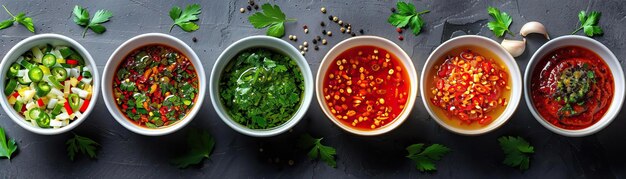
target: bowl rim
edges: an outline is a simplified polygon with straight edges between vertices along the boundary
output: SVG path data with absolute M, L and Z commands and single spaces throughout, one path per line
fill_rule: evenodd
M 96 64 L 88 50 L 79 43 L 71 38 L 60 34 L 48 33 L 40 34 L 34 35 L 22 40 L 12 47 L 6 54 L 0 64 L 0 71 L 4 71 L 12 63 L 16 61 L 16 59 L 9 59 L 9 57 L 14 55 L 22 47 L 30 43 L 36 44 L 40 41 L 51 40 L 58 40 L 78 51 L 85 60 L 92 71 L 93 79 L 93 92 L 91 100 L 91 103 L 81 117 L 72 122 L 68 125 L 57 129 L 51 128 L 46 129 L 33 126 L 24 122 L 26 120 L 19 114 L 17 114 L 13 108 L 8 106 L 8 101 L 6 97 L 3 97 L 0 101 L 1 106 L 10 118 L 21 127 L 31 132 L 42 135 L 57 135 L 72 130 L 86 120 L 93 110 L 98 100 L 100 89 L 100 75 Z M 1 73 L 0 78 L 4 79 L 7 73 Z M 0 84 L 0 88 L 4 89 L 5 83 Z
M 623 90 L 626 84 L 623 80 L 615 80 L 619 78 L 625 79 L 623 70 L 617 58 L 611 50 L 597 40 L 583 36 L 577 35 L 566 35 L 551 40 L 541 46 L 533 55 L 530 59 L 527 65 L 524 76 L 524 90 L 526 103 L 532 115 L 542 126 L 555 133 L 563 136 L 572 137 L 582 137 L 594 134 L 600 131 L 609 125 L 618 115 L 624 101 L 624 91 L 620 91 L 614 90 L 614 93 L 611 105 L 618 105 L 615 107 L 610 105 L 608 110 L 603 117 L 595 123 L 585 128 L 573 130 L 560 128 L 544 120 L 538 112 L 533 103 L 529 92 L 532 79 L 530 79 L 538 62 L 548 53 L 552 50 L 567 46 L 576 46 L 585 48 L 595 53 L 599 56 L 604 56 L 600 53 L 605 53 L 610 59 L 601 58 L 611 70 L 614 81 L 614 88 L 618 88 L 620 85 Z M 602 52 L 593 51 L 587 47 L 577 44 L 571 43 L 576 41 L 585 41 L 600 49 Z M 608 61 L 618 64 L 617 66 L 613 66 L 609 65 Z
M 192 109 L 188 112 L 184 118 L 169 126 L 161 128 L 153 129 L 142 127 L 132 123 L 123 115 L 114 102 L 112 94 L 105 92 L 112 92 L 112 88 L 111 85 L 102 85 L 103 96 L 105 104 L 109 112 L 115 119 L 118 123 L 127 129 L 135 133 L 147 136 L 160 136 L 172 133 L 181 129 L 193 120 L 201 108 L 205 96 L 206 86 L 206 75 L 201 61 L 193 49 L 184 42 L 177 38 L 168 34 L 158 33 L 144 33 L 131 38 L 120 45 L 116 49 L 110 56 L 104 68 L 103 80 L 102 83 L 110 83 L 104 81 L 108 77 L 112 77 L 115 73 L 115 71 L 127 54 L 121 54 L 121 51 L 130 48 L 129 53 L 141 47 L 152 44 L 164 45 L 177 50 L 186 55 L 192 63 L 197 73 L 199 82 L 198 85 L 199 90 L 196 101 Z M 153 41 L 136 45 L 130 44 L 140 40 L 145 39 L 146 38 L 166 39 L 170 41 Z M 181 46 L 182 49 L 177 48 L 175 45 L 171 45 L 172 43 Z
M 521 100 L 521 96 L 523 93 L 521 88 L 522 84 L 522 76 L 516 60 L 497 42 L 489 38 L 477 35 L 461 35 L 448 40 L 437 47 L 429 56 L 424 65 L 421 75 L 422 82 L 420 85 L 420 89 L 422 101 L 430 116 L 432 118 L 441 126 L 447 130 L 457 134 L 471 136 L 486 134 L 499 128 L 505 124 L 515 113 Z M 510 85 L 513 90 L 516 86 L 520 88 L 516 94 L 512 89 L 507 106 L 499 117 L 486 126 L 478 129 L 463 129 L 452 126 L 443 121 L 433 110 L 425 94 L 430 90 L 426 90 L 425 78 L 430 69 L 426 69 L 429 65 L 438 62 L 438 57 L 434 57 L 435 53 L 440 51 L 454 42 L 463 39 L 477 39 L 496 47 L 496 49 L 486 49 L 485 47 L 479 46 L 480 47 L 493 52 L 498 51 L 505 55 L 499 57 L 503 64 L 507 66 L 512 83 Z M 462 44 L 456 46 L 473 45 L 471 44 Z M 510 65 L 505 62 L 509 61 Z M 514 78 L 516 75 L 519 79 Z M 448 50 L 442 53 L 447 53 Z M 497 56 L 497 53 L 493 54 Z M 511 74 L 516 74 L 515 76 Z
M 272 137 L 283 133 L 294 127 L 306 114 L 309 108 L 313 95 L 313 77 L 310 68 L 306 59 L 297 49 L 287 42 L 281 39 L 269 36 L 261 35 L 250 36 L 237 40 L 226 48 L 222 52 L 216 60 L 213 67 L 209 81 L 209 92 L 210 100 L 216 112 L 222 121 L 235 131 L 248 136 L 257 137 Z M 300 69 L 304 79 L 305 89 L 302 95 L 302 99 L 297 111 L 293 114 L 291 118 L 282 124 L 273 128 L 265 129 L 251 129 L 232 120 L 228 115 L 222 103 L 218 92 L 220 88 L 218 84 L 224 67 L 232 60 L 232 58 L 244 50 L 257 47 L 270 49 L 289 57 L 297 63 Z M 249 43 L 255 41 L 268 41 L 276 44 L 270 44 L 260 45 Z M 295 55 L 297 56 L 290 55 L 290 53 Z M 220 69 L 218 66 L 222 66 Z
M 321 109 L 328 119 L 341 129 L 355 135 L 366 136 L 375 136 L 387 133 L 395 129 L 405 122 L 409 117 L 415 104 L 418 93 L 419 95 L 418 83 L 420 82 L 412 58 L 397 44 L 385 38 L 379 36 L 365 35 L 363 36 L 351 37 L 340 42 L 332 47 L 326 54 L 320 63 L 316 77 L 315 88 L 318 103 Z M 353 41 L 373 41 L 386 44 L 400 52 L 397 54 L 393 53 L 403 65 L 409 76 L 409 81 L 411 79 L 409 99 L 400 115 L 395 118 L 392 123 L 373 130 L 363 130 L 355 129 L 342 123 L 343 122 L 337 120 L 331 113 L 326 105 L 325 99 L 323 97 L 322 86 L 325 75 L 329 67 L 324 68 L 325 64 L 330 63 L 335 59 L 330 59 L 330 54 L 347 45 L 346 49 L 336 53 L 335 57 L 339 55 L 347 49 L 359 46 L 373 46 L 383 48 L 375 43 L 365 44 L 358 44 Z M 390 51 L 388 48 L 384 50 Z M 348 44 L 350 43 L 356 43 L 354 44 Z

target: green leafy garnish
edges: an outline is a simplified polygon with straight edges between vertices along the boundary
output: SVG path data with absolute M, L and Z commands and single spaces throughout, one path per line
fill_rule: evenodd
M 191 32 L 196 30 L 199 29 L 199 25 L 191 21 L 197 21 L 199 18 L 196 16 L 201 13 L 201 6 L 198 4 L 192 4 L 187 6 L 183 11 L 180 6 L 173 6 L 169 13 L 170 18 L 174 21 L 174 25 L 173 23 L 168 32 L 171 32 L 173 28 L 177 25 L 182 29 L 187 32 Z
M 193 129 L 189 131 L 187 140 L 188 144 L 189 150 L 185 155 L 172 159 L 171 163 L 179 168 L 185 168 L 191 165 L 200 163 L 204 158 L 209 159 L 214 147 L 215 143 L 214 138 L 206 131 L 197 129 Z
M 0 129 L 0 158 L 5 157 L 9 159 L 10 160 L 12 155 L 17 149 L 17 145 L 14 139 L 11 139 L 7 141 L 7 137 L 6 137 L 4 129 L 1 126 Z
M 534 153 L 534 148 L 526 141 L 521 137 L 503 136 L 498 139 L 501 147 L 505 154 L 505 158 L 502 164 L 512 167 L 519 167 L 520 170 L 525 170 L 529 168 L 530 160 L 529 154 Z
M 496 20 L 494 21 L 490 21 L 488 24 L 488 28 L 494 32 L 494 34 L 498 37 L 502 37 L 506 31 L 507 32 L 510 33 L 509 34 L 514 36 L 514 35 L 509 29 L 510 24 L 511 25 L 512 21 L 512 17 L 505 12 L 502 12 L 498 9 L 490 6 L 489 8 L 488 6 L 488 13 Z
M 98 34 L 103 34 L 106 30 L 106 28 L 102 25 L 101 24 L 108 21 L 112 16 L 112 12 L 107 10 L 99 10 L 96 12 L 91 20 L 89 19 L 90 15 L 88 11 L 84 8 L 78 5 L 76 5 L 73 11 L 74 16 L 73 21 L 78 25 L 86 27 L 83 31 L 82 36 L 84 38 L 87 31 L 89 29 Z
M 581 26 L 573 32 L 571 33 L 574 34 L 578 32 L 578 31 L 583 30 L 586 35 L 590 37 L 594 36 L 595 35 L 602 35 L 603 31 L 601 27 L 597 25 L 599 20 L 601 16 L 601 12 L 592 11 L 592 12 L 588 14 L 584 11 L 580 11 L 578 15 Z
M 424 22 L 420 15 L 430 12 L 429 10 L 426 10 L 419 12 L 416 11 L 416 7 L 411 3 L 397 2 L 397 12 L 392 14 L 387 21 L 398 28 L 403 28 L 407 26 L 407 25 L 411 28 L 414 35 L 418 35 L 421 31 Z
M 81 152 L 82 154 L 86 154 L 92 159 L 96 157 L 96 155 L 97 147 L 101 145 L 89 138 L 81 136 L 74 134 L 74 137 L 66 141 L 68 156 L 72 162 L 75 158 L 76 153 Z
M 5 10 L 12 18 L 10 19 L 5 20 L 1 22 L 0 23 L 0 29 L 4 29 L 9 27 L 13 25 L 15 21 L 21 24 L 26 27 L 29 31 L 34 33 L 35 30 L 34 25 L 32 21 L 32 18 L 28 17 L 26 17 L 24 12 L 21 12 L 15 16 L 7 9 L 5 5 L 2 5 L 2 6 Z
M 336 167 L 335 154 L 336 156 L 336 149 L 332 147 L 326 146 L 320 143 L 323 138 L 316 139 L 309 135 L 310 134 L 305 134 L 300 137 L 298 144 L 299 147 L 306 150 L 310 150 L 308 153 L 308 157 L 312 160 L 318 159 L 319 158 L 323 161 L 328 165 L 334 168 Z
M 284 36 L 285 32 L 284 26 L 284 22 L 289 22 L 297 20 L 295 19 L 287 19 L 285 14 L 283 13 L 278 5 L 273 6 L 268 3 L 261 5 L 263 12 L 257 12 L 252 15 L 248 18 L 249 22 L 254 26 L 254 28 L 260 29 L 262 28 L 269 27 L 266 34 L 269 36 L 271 36 L 279 38 Z
M 267 129 L 282 125 L 290 119 L 297 111 L 302 99 L 301 98 L 304 91 L 304 82 L 302 73 L 299 67 L 295 61 L 289 57 L 277 52 L 267 49 L 259 48 L 245 50 L 231 60 L 222 74 L 220 80 L 220 85 L 219 90 L 220 96 L 220 100 L 227 109 L 227 113 L 234 121 L 251 129 Z
M 420 143 L 418 144 L 414 144 L 407 147 L 408 154 L 406 157 L 412 160 L 416 163 L 416 167 L 419 171 L 423 172 L 428 171 L 435 171 L 436 169 L 435 162 L 438 161 L 445 155 L 451 151 L 450 149 L 440 144 L 433 144 L 429 146 L 424 149 L 424 144 Z

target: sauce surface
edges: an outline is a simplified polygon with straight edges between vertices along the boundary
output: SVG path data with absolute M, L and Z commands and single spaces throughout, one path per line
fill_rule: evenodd
M 574 46 L 569 46 L 554 50 L 544 57 L 537 65 L 532 75 L 531 88 L 531 92 L 533 103 L 542 117 L 552 124 L 560 128 L 573 130 L 586 128 L 596 123 L 606 112 L 613 98 L 614 83 L 612 74 L 606 63 L 595 53 L 585 48 Z
M 371 130 L 382 127 L 391 123 L 397 118 L 404 109 L 409 98 L 410 82 L 405 67 L 396 56 L 381 48 L 372 46 L 357 46 L 343 52 L 333 60 L 326 73 L 323 85 L 323 92 L 326 104 L 336 118 L 344 124 L 360 130 Z
M 141 47 L 130 52 L 122 61 L 115 72 L 113 86 L 113 91 L 117 106 L 121 110 L 125 117 L 135 124 L 143 127 L 154 128 L 166 127 L 175 123 L 186 116 L 192 108 L 196 101 L 198 90 L 198 78 L 196 70 L 190 60 L 182 53 L 175 49 L 168 46 L 156 44 Z
M 508 69 L 505 68 L 492 52 L 477 46 L 463 46 L 452 50 L 446 54 L 430 73 L 425 83 L 430 91 L 426 93 L 429 104 L 433 106 L 433 111 L 448 124 L 463 129 L 477 129 L 485 127 L 501 115 L 508 104 L 508 99 L 510 96 L 510 88 L 509 84 L 510 80 Z

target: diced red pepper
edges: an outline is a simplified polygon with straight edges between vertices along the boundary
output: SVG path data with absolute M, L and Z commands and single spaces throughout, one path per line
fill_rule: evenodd
M 80 108 L 79 111 L 82 113 L 84 113 L 88 107 L 90 102 L 90 101 L 89 99 L 85 99 L 83 104 Z
M 68 115 L 74 114 L 73 113 L 72 109 L 69 104 L 69 100 L 65 99 L 68 101 L 66 102 L 65 102 L 64 106 L 66 110 L 68 113 Z
M 11 95 L 14 96 L 15 98 L 19 97 L 19 93 L 17 92 L 15 92 Z
M 78 61 L 77 60 L 69 59 L 66 61 L 67 64 L 72 65 L 77 65 L 78 63 Z
M 81 81 L 83 78 L 83 76 L 81 75 L 76 79 L 79 81 Z
M 43 107 L 45 105 L 42 99 L 41 98 L 37 100 L 37 103 L 39 107 Z

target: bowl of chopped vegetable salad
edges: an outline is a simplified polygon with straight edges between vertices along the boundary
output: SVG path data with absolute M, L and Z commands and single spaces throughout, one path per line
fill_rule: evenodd
M 40 34 L 25 39 L 14 46 L 4 57 L 0 65 L 0 78 L 4 81 L 0 86 L 4 91 L 4 97 L 0 102 L 5 112 L 20 126 L 34 133 L 46 135 L 51 135 L 63 133 L 73 129 L 86 119 L 93 109 L 100 89 L 99 76 L 94 60 L 87 50 L 77 42 L 66 36 L 55 34 Z

